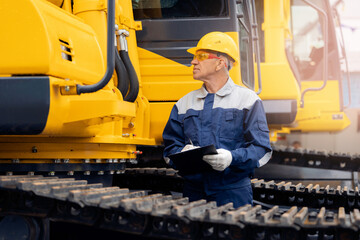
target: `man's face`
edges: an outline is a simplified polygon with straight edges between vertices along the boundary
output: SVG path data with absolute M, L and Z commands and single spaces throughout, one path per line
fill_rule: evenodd
M 214 54 L 203 50 L 198 50 L 200 51 L 197 51 L 191 63 L 193 66 L 193 78 L 197 80 L 206 80 L 208 77 L 216 72 L 217 61 L 221 59 Z

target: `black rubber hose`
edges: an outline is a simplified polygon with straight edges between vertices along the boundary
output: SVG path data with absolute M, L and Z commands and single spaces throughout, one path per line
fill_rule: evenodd
M 112 77 L 114 71 L 115 63 L 115 54 L 114 50 L 115 34 L 115 0 L 108 0 L 108 5 L 107 28 L 107 67 L 106 72 L 102 79 L 98 82 L 94 84 L 90 85 L 77 85 L 77 94 L 88 93 L 96 92 L 106 86 Z
M 128 91 L 130 82 L 128 74 L 124 64 L 119 55 L 117 48 L 115 48 L 115 69 L 117 74 L 118 80 L 118 85 L 117 87 L 120 91 L 124 99 Z
M 124 63 L 126 69 L 129 76 L 130 82 L 130 87 L 129 91 L 124 100 L 126 101 L 133 102 L 135 101 L 138 95 L 139 89 L 139 83 L 137 75 L 133 66 L 131 62 L 127 51 L 123 50 L 120 51 L 120 56 Z

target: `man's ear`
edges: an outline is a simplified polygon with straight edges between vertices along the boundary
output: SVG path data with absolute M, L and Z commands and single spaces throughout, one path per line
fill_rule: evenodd
M 216 66 L 216 71 L 220 71 L 224 66 L 225 68 L 225 65 L 224 60 L 220 59 L 219 58 L 218 64 Z

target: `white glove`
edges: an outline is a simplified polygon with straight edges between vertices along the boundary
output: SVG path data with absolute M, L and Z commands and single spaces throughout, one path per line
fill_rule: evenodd
M 165 160 L 166 164 L 169 164 L 170 160 L 170 158 L 168 157 L 164 157 L 164 162 Z
M 193 149 L 199 148 L 199 146 L 195 146 L 190 144 L 188 144 L 180 151 L 182 152 L 187 151 Z
M 225 149 L 217 149 L 218 154 L 209 155 L 205 155 L 203 156 L 203 160 L 212 166 L 213 169 L 219 171 L 223 171 L 231 164 L 232 160 L 232 156 L 231 152 Z

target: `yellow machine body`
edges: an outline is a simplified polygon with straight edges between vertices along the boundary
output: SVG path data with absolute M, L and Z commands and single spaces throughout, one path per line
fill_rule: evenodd
M 264 41 L 265 45 L 264 50 L 265 59 L 261 64 L 261 72 L 263 89 L 259 96 L 264 100 L 283 99 L 293 99 L 299 102 L 300 98 L 300 89 L 288 63 L 285 53 L 285 41 L 287 26 L 287 16 L 284 8 L 285 1 L 278 0 L 274 1 L 268 1 L 264 0 L 264 4 L 263 13 L 257 13 L 264 15 L 264 23 L 259 22 L 259 26 L 261 26 L 264 32 Z M 259 89 L 256 81 L 256 85 L 255 90 Z
M 76 84 L 86 85 L 98 82 L 105 73 L 106 65 L 106 1 L 74 1 L 74 14 L 65 9 L 58 8 L 56 1 L 52 3 L 42 0 L 20 1 L 6 1 L 1 4 L 0 13 L 2 21 L 8 23 L 1 26 L 1 32 L 6 33 L 0 41 L 2 56 L 0 63 L 0 75 L 26 78 L 26 76 L 46 76 L 44 89 L 48 92 L 48 111 L 45 117 L 46 124 L 41 131 L 34 134 L 16 135 L 16 131 L 0 136 L 0 158 L 11 159 L 54 159 L 58 158 L 83 159 L 89 158 L 132 159 L 136 157 L 136 145 L 154 145 L 155 141 L 150 136 L 150 110 L 148 101 L 140 92 L 136 102 L 125 102 L 116 85 L 116 76 L 101 90 L 93 93 L 77 95 L 76 90 Z M 117 1 L 116 22 L 120 28 L 125 29 L 131 33 L 128 39 L 129 48 L 133 49 L 129 54 L 136 71 L 140 71 L 136 49 L 136 38 L 134 33 L 136 29 L 141 29 L 141 23 L 133 21 L 131 9 L 131 1 Z M 19 112 L 26 111 L 27 105 L 19 106 L 14 103 Z M 70 1 L 66 1 L 63 8 L 68 8 Z M 31 85 L 31 78 L 27 81 Z M 38 92 L 33 95 L 43 94 Z
M 1 29 L 4 34 L 1 40 L 1 50 L 4 57 L 0 61 L 1 66 L 0 70 L 0 74 L 33 74 L 46 75 L 74 80 L 80 80 L 87 83 L 93 83 L 97 81 L 101 78 L 105 70 L 104 58 L 100 48 L 96 34 L 92 28 L 79 18 L 67 12 L 62 10 L 50 3 L 45 1 L 5 1 L 1 3 L 1 18 L 8 24 L 2 24 Z
M 322 131 L 326 132 L 331 131 L 340 131 L 344 129 L 350 125 L 350 121 L 344 111 L 341 111 L 342 108 L 340 100 L 342 96 L 338 90 L 342 88 L 339 85 L 339 81 L 335 80 L 329 80 L 324 89 L 320 91 L 312 92 L 308 92 L 305 96 L 304 101 L 306 105 L 302 108 L 298 108 L 297 126 L 292 128 L 293 131 L 309 132 Z M 323 82 L 316 81 L 312 82 L 301 82 L 302 89 L 306 89 L 312 87 L 320 87 Z
M 288 99 L 296 100 L 297 106 L 297 110 L 296 117 L 291 124 L 274 124 L 269 127 L 274 131 L 282 131 L 289 132 L 293 131 L 308 132 L 326 131 L 330 132 L 342 130 L 350 125 L 350 121 L 343 110 L 342 101 L 342 92 L 341 79 L 332 79 L 330 75 L 326 85 L 323 89 L 315 91 L 309 91 L 304 94 L 303 107 L 301 104 L 301 95 L 306 89 L 313 88 L 319 88 L 322 86 L 324 79 L 320 78 L 304 81 L 295 75 L 291 67 L 289 58 L 286 54 L 287 45 L 297 37 L 291 28 L 291 19 L 299 16 L 293 16 L 296 12 L 291 9 L 293 1 L 287 0 L 256 0 L 257 9 L 257 14 L 261 16 L 258 24 L 263 37 L 264 58 L 261 63 L 262 89 L 260 96 L 263 100 Z M 320 71 L 324 63 L 318 62 L 312 62 L 314 71 Z M 329 39 L 332 27 L 333 26 L 329 26 Z M 329 16 L 329 21 L 332 21 L 331 17 Z M 256 89 L 258 88 L 257 81 L 256 84 Z M 333 39 L 330 41 L 337 41 Z

